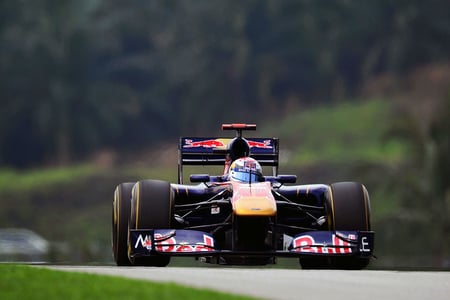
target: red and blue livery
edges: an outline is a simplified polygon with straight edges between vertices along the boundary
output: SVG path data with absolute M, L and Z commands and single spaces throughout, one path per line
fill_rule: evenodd
M 302 268 L 361 269 L 367 267 L 373 255 L 374 245 L 374 235 L 370 223 L 370 202 L 368 190 L 359 182 L 340 182 L 329 184 L 296 184 L 296 175 L 279 175 L 279 140 L 275 138 L 244 138 L 242 132 L 248 130 L 256 130 L 256 124 L 223 124 L 222 130 L 236 130 L 236 137 L 181 137 L 179 141 L 178 184 L 152 179 L 121 183 L 115 188 L 112 218 L 113 255 L 117 265 L 167 266 L 172 256 L 191 256 L 207 263 L 230 265 L 263 265 L 276 263 L 276 257 L 297 257 Z M 223 166 L 223 172 L 217 175 L 201 174 L 190 174 L 190 184 L 185 184 L 183 170 L 185 165 Z M 271 175 L 263 175 L 263 169 L 268 171 Z

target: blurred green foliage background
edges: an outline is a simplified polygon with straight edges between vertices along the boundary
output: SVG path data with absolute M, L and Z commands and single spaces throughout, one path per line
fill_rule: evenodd
M 53 243 L 50 261 L 83 263 L 112 262 L 110 251 L 110 217 L 113 189 L 119 183 L 148 177 L 176 181 L 177 142 L 180 135 L 224 135 L 219 130 L 222 122 L 258 123 L 257 135 L 277 136 L 281 138 L 282 173 L 295 173 L 303 183 L 357 180 L 364 183 L 371 193 L 373 226 L 377 233 L 377 260 L 374 267 L 423 267 L 450 268 L 450 124 L 450 2 L 442 0 L 420 1 L 293 0 L 197 1 L 36 0 L 32 1 L 2 0 L 0 9 L 0 227 L 25 227 L 36 231 Z

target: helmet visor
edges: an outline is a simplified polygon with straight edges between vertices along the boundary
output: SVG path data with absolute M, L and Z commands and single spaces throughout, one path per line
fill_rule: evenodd
M 235 172 L 231 172 L 231 177 L 232 179 L 244 182 L 257 182 L 261 181 L 261 175 L 258 173 L 247 171 L 248 172 L 237 171 L 233 171 Z

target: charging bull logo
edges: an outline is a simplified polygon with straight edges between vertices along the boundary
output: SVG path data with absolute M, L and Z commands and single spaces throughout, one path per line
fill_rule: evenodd
M 248 143 L 249 147 L 252 148 L 268 149 L 272 149 L 274 147 L 271 144 L 271 140 L 264 140 L 263 142 L 253 141 L 249 140 Z
M 206 140 L 194 141 L 191 139 L 185 139 L 185 145 L 182 146 L 185 148 L 196 148 L 200 147 L 207 148 L 215 148 L 222 147 L 226 146 L 223 142 L 219 140 L 213 139 Z

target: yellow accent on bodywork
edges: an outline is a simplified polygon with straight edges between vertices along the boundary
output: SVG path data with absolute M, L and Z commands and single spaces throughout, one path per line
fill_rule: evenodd
M 234 211 L 236 215 L 241 216 L 273 216 L 276 214 L 277 210 L 276 204 L 274 200 L 266 197 L 247 196 L 240 198 L 234 202 Z

